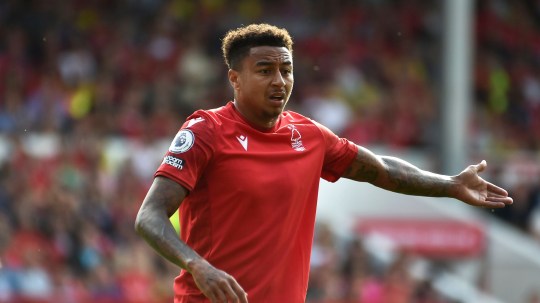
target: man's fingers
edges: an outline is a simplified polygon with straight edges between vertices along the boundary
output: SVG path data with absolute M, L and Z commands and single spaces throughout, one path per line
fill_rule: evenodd
M 219 281 L 214 281 L 208 290 L 206 295 L 210 299 L 212 303 L 226 303 L 230 302 L 235 303 L 248 303 L 247 299 L 247 295 L 233 277 L 229 276 L 221 277 Z
M 489 197 L 497 197 L 501 198 L 508 197 L 508 195 L 507 194 L 503 194 L 492 192 L 488 192 L 487 195 Z
M 488 182 L 487 185 L 487 187 L 488 193 L 497 194 L 503 196 L 508 196 L 508 192 L 502 188 L 497 186 L 493 184 Z
M 488 193 L 486 200 L 493 200 L 500 199 L 500 201 L 504 202 L 508 202 L 510 205 L 513 201 L 514 200 L 510 197 L 506 195 L 502 195 L 490 193 Z
M 486 197 L 486 202 L 499 203 L 503 203 L 503 205 L 513 204 L 513 199 L 510 197 L 488 197 L 487 199 Z
M 482 207 L 487 208 L 503 208 L 507 205 L 505 203 L 501 202 L 493 202 L 487 201 L 482 204 Z
M 210 265 L 207 261 L 204 260 L 200 263 L 193 263 L 192 275 L 198 287 L 209 300 L 213 303 L 247 303 L 246 294 L 234 278 L 225 272 L 217 269 Z
M 227 299 L 227 297 L 220 287 L 215 287 L 217 288 L 212 289 L 212 295 L 213 299 L 211 298 L 212 303 L 220 303 L 224 302 L 224 303 L 228 302 Z
M 484 171 L 487 166 L 487 162 L 484 160 L 483 160 L 478 164 L 474 165 L 475 168 L 477 173 L 479 173 L 483 171 Z
M 205 292 L 202 293 L 209 299 L 211 303 L 216 303 L 220 302 L 214 291 L 211 288 L 209 291 Z
M 223 285 L 223 289 L 225 290 L 227 297 L 232 301 L 230 302 L 239 303 L 248 303 L 247 299 L 247 295 L 245 292 L 233 277 L 230 277 L 227 282 Z
M 248 303 L 247 296 L 246 292 L 240 286 L 234 279 L 231 284 L 233 290 L 239 299 L 239 302 L 242 303 Z
M 235 302 L 239 302 L 235 298 L 231 296 L 232 290 L 224 278 L 223 280 L 217 280 L 219 281 L 214 280 L 206 286 L 204 293 L 212 303 L 220 303 Z
M 232 287 L 231 284 L 235 284 L 232 282 L 236 282 L 233 278 L 229 278 L 231 279 L 221 281 L 220 286 L 221 289 L 229 300 L 230 301 L 223 301 L 226 302 L 231 302 L 236 303 L 240 302 L 240 300 L 236 293 L 234 292 Z

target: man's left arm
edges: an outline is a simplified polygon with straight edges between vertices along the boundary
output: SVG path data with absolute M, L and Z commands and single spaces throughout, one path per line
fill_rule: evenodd
M 399 158 L 376 155 L 367 149 L 359 146 L 357 155 L 342 177 L 361 182 L 367 182 L 384 189 L 399 193 L 411 195 L 438 197 L 449 197 L 458 199 L 470 205 L 491 208 L 501 208 L 514 202 L 508 195 L 507 191 L 481 178 L 478 173 L 483 171 L 487 165 L 485 161 L 475 165 L 471 165 L 464 169 L 460 174 L 453 176 L 442 175 L 423 170 Z

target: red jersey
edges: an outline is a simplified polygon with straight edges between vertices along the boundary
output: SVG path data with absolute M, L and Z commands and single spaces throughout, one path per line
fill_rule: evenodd
M 211 110 L 196 112 L 189 117 L 176 136 L 155 175 L 173 179 L 190 191 L 180 206 L 181 238 L 192 248 L 215 267 L 232 275 L 248 294 L 248 300 L 253 303 L 266 302 L 304 302 L 308 284 L 309 266 L 320 177 L 332 182 L 338 180 L 357 153 L 357 145 L 338 137 L 325 127 L 297 113 L 285 110 L 273 129 L 263 130 L 255 128 L 239 114 L 230 101 L 226 106 Z M 198 289 L 189 273 L 182 271 L 174 281 L 175 303 L 209 302 Z

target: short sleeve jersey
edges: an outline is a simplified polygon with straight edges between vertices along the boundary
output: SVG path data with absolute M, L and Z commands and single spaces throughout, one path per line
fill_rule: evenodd
M 338 137 L 325 127 L 297 113 L 284 111 L 274 128 L 264 131 L 251 126 L 236 110 L 231 101 L 226 106 L 211 110 L 198 111 L 189 117 L 177 134 L 155 175 L 170 178 L 188 189 L 189 193 L 180 206 L 181 238 L 192 248 L 215 267 L 232 275 L 247 293 L 250 302 L 304 302 L 307 290 L 310 258 L 320 177 L 332 182 L 338 180 L 357 153 L 357 146 L 343 138 Z M 189 273 L 182 271 L 174 281 L 175 303 L 209 302 L 198 289 Z

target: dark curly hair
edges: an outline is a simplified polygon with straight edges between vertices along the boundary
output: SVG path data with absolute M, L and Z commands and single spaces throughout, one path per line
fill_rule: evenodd
M 240 63 L 252 47 L 265 46 L 286 47 L 292 54 L 292 47 L 293 41 L 287 30 L 282 28 L 267 24 L 253 24 L 228 31 L 222 41 L 222 51 L 225 62 L 230 69 L 238 70 L 240 67 Z

